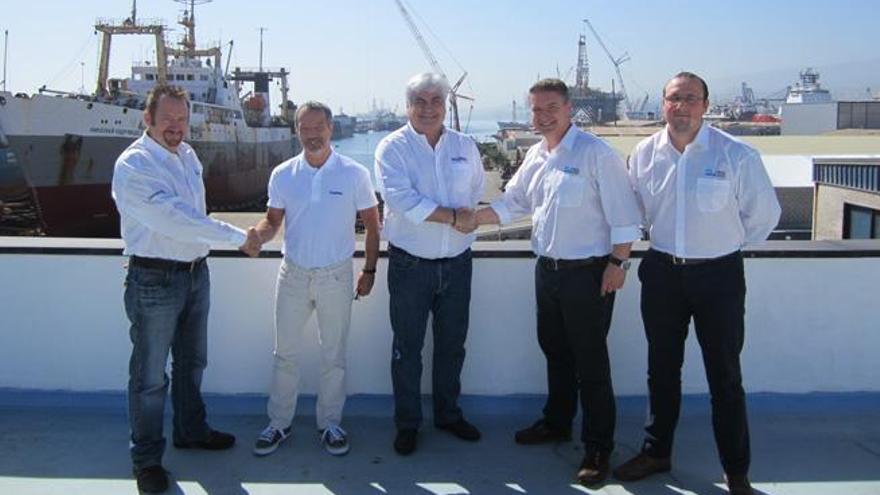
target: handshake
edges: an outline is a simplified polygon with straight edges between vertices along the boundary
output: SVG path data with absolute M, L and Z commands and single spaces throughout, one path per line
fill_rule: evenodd
M 262 247 L 263 242 L 255 227 L 249 227 L 247 230 L 247 238 L 244 244 L 240 245 L 238 249 L 251 257 L 258 257 Z
M 453 210 L 451 227 L 461 233 L 468 234 L 474 231 L 479 225 L 477 218 L 476 210 L 470 208 L 462 207 Z

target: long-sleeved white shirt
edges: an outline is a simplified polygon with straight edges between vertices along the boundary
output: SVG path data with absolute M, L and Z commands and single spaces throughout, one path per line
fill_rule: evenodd
M 302 268 L 317 268 L 331 266 L 351 257 L 355 250 L 355 223 L 357 212 L 375 206 L 377 202 L 368 169 L 348 157 L 332 152 L 321 168 L 311 167 L 302 153 L 280 164 L 273 170 L 268 187 L 268 207 L 284 209 L 284 241 L 282 251 L 286 258 Z
M 645 216 L 645 226 L 649 233 L 652 248 L 683 258 L 714 258 L 734 252 L 746 245 L 764 241 L 778 223 L 781 211 L 774 189 L 758 152 L 738 139 L 704 123 L 693 142 L 687 145 L 683 153 L 679 153 L 672 144 L 665 129 L 640 142 L 630 156 L 630 174 Z
M 461 234 L 449 225 L 425 220 L 438 207 L 457 208 L 464 207 L 475 208 L 485 188 L 485 177 L 479 152 L 473 139 L 461 133 L 445 128 L 436 146 L 432 148 L 424 135 L 418 133 L 408 124 L 383 138 L 375 152 L 375 172 L 378 188 L 385 202 L 383 235 L 389 242 L 415 256 L 431 259 L 457 256 L 469 248 L 475 238 L 475 234 Z
M 549 152 L 545 139 L 530 148 L 521 166 L 506 186 L 505 193 L 491 204 L 503 225 L 528 214 L 532 217 L 532 248 L 536 254 L 557 259 L 577 259 L 610 254 L 613 244 L 625 244 L 639 239 L 641 214 L 627 175 L 624 161 L 608 144 L 596 137 L 578 129 L 572 125 L 556 148 Z
M 238 246 L 243 245 L 247 237 L 244 230 L 206 216 L 205 190 L 202 178 L 202 166 L 194 150 L 187 143 L 181 143 L 176 153 L 169 152 L 145 133 L 125 150 L 116 161 L 112 183 L 112 194 L 120 214 L 122 237 L 125 243 L 124 254 L 180 261 L 189 261 L 208 255 L 211 243 L 226 243 Z

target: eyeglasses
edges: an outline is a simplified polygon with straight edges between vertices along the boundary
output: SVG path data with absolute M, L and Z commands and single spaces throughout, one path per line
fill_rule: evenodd
M 674 105 L 684 103 L 688 105 L 692 105 L 696 103 L 704 101 L 704 98 L 700 96 L 692 95 L 683 96 L 677 95 L 663 97 L 667 103 Z

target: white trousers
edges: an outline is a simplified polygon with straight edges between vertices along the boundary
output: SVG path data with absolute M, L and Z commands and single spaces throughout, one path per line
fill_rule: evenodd
M 354 289 L 352 264 L 351 259 L 328 267 L 312 269 L 303 268 L 284 260 L 280 267 L 276 286 L 274 367 L 267 410 L 271 426 L 281 430 L 290 426 L 295 412 L 299 387 L 305 326 L 314 310 L 317 314 L 320 355 L 320 374 L 316 413 L 317 427 L 322 430 L 332 424 L 340 424 L 346 396 L 345 383 L 346 346 L 351 320 L 351 307 Z

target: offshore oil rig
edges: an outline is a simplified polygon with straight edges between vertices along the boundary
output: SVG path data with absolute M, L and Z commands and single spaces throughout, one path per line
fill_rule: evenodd
M 586 35 L 580 34 L 578 44 L 578 56 L 575 74 L 575 83 L 570 89 L 572 108 L 572 119 L 575 124 L 580 126 L 600 124 L 619 120 L 618 109 L 620 102 L 625 99 L 624 93 L 616 93 L 613 88 L 611 93 L 605 92 L 597 88 L 589 88 L 589 63 L 586 45 Z

